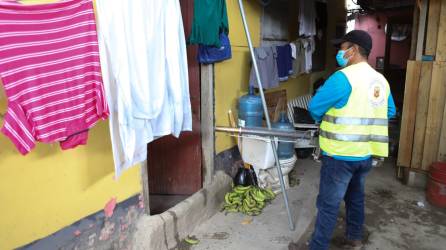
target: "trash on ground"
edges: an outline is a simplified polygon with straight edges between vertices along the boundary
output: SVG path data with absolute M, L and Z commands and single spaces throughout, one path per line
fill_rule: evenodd
M 184 241 L 189 244 L 192 245 L 197 245 L 200 241 L 194 236 L 189 236 L 185 238 Z
M 241 224 L 243 225 L 247 225 L 252 223 L 253 219 L 251 217 L 247 217 L 249 218 L 244 218 L 246 219 L 242 220 Z

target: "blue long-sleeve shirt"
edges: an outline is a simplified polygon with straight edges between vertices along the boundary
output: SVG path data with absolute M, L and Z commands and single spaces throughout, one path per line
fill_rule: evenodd
M 351 86 L 347 78 L 343 72 L 337 71 L 326 80 L 323 86 L 318 89 L 316 94 L 311 100 L 308 107 L 310 113 L 314 120 L 320 122 L 325 114 L 329 109 L 333 107 L 339 109 L 345 106 L 347 103 L 352 90 Z M 396 113 L 396 109 L 392 95 L 390 94 L 388 98 L 388 119 L 395 117 Z M 364 160 L 370 158 L 370 156 L 361 157 L 339 156 L 333 156 L 333 158 L 340 160 L 351 161 L 355 161 Z

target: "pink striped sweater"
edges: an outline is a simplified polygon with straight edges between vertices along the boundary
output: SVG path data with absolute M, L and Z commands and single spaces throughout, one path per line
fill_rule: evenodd
M 62 149 L 72 148 L 78 145 L 86 144 L 88 136 L 88 131 L 97 121 L 108 117 L 108 109 L 104 93 L 102 81 L 95 20 L 92 0 L 67 0 L 58 3 L 34 5 L 23 5 L 19 3 L 7 2 L 0 2 L 0 73 L 8 100 L 8 108 L 4 118 L 2 132 L 8 136 L 22 154 L 26 154 L 34 148 L 36 141 L 48 143 L 60 142 Z

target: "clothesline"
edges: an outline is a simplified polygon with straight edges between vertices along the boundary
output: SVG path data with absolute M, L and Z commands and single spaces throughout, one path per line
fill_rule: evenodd
M 266 89 L 278 87 L 280 82 L 287 81 L 291 75 L 291 77 L 295 78 L 299 75 L 306 73 L 310 73 L 312 69 L 312 57 L 315 50 L 315 44 L 313 37 L 299 38 L 287 44 L 274 46 L 266 46 L 254 48 L 254 53 L 256 57 L 262 83 L 264 88 Z M 257 80 L 255 76 L 253 66 L 251 69 L 249 85 L 254 87 L 258 87 Z

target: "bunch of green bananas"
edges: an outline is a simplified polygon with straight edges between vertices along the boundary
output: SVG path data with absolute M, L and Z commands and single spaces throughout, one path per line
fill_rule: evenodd
M 223 211 L 230 212 L 241 212 L 248 215 L 253 216 L 259 215 L 266 204 L 266 202 L 270 201 L 275 198 L 275 193 L 270 189 L 263 189 L 256 186 L 235 186 L 232 191 L 227 193 L 225 196 L 225 202 L 223 206 Z

